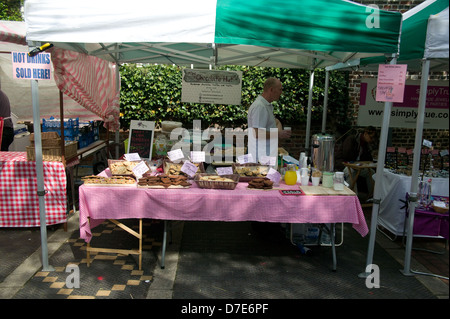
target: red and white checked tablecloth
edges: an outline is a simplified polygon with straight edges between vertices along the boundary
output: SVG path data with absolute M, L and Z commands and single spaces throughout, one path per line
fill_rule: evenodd
M 0 152 L 0 227 L 31 227 L 40 226 L 39 203 L 37 192 L 37 187 L 36 164 L 34 161 L 27 161 L 26 152 Z M 46 224 L 49 225 L 62 223 L 66 222 L 66 207 L 67 203 L 66 186 L 66 175 L 64 165 L 60 162 L 43 162 L 44 188 L 47 192 L 45 197 Z

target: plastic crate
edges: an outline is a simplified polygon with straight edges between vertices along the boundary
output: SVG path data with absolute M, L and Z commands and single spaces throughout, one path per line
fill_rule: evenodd
M 72 119 L 64 119 L 64 135 L 66 141 L 76 141 L 79 134 L 79 118 Z M 42 132 L 57 132 L 60 136 L 61 128 L 61 120 L 55 118 L 51 116 L 49 120 L 43 119 Z
M 78 143 L 80 149 L 85 147 L 89 145 L 94 142 L 93 137 L 88 134 L 84 134 L 79 136 Z
M 100 140 L 99 139 L 99 127 L 98 125 L 94 125 L 93 133 L 93 137 L 94 141 Z
M 98 140 L 99 140 L 99 130 L 98 125 L 97 123 L 93 121 L 89 121 L 91 122 L 84 123 L 80 123 L 80 127 L 79 130 L 80 132 L 78 140 L 79 144 L 79 148 L 81 148 L 85 147 Z

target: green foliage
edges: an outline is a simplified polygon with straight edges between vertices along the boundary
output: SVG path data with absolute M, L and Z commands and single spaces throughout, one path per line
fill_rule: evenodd
M 4 1 L 2 0 L 0 3 L 0 20 L 19 21 L 23 21 L 21 13 L 21 6 L 23 6 L 24 0 L 8 0 Z
M 278 102 L 274 103 L 274 114 L 285 125 L 296 126 L 305 122 L 307 117 L 308 95 L 310 72 L 306 70 L 237 66 L 220 67 L 217 69 L 238 70 L 243 72 L 241 105 L 224 105 L 185 103 L 181 102 L 182 71 L 178 66 L 160 65 L 148 65 L 144 66 L 130 65 L 124 65 L 120 67 L 121 83 L 121 96 L 120 100 L 121 122 L 122 127 L 128 128 L 131 119 L 148 120 L 157 122 L 166 121 L 178 121 L 183 123 L 184 127 L 190 127 L 194 119 L 199 119 L 205 127 L 215 124 L 229 128 L 245 127 L 247 122 L 247 110 L 262 90 L 265 79 L 271 76 L 279 77 L 283 84 L 283 94 Z M 339 125 L 350 125 L 347 113 L 350 104 L 347 91 L 347 82 L 346 73 L 336 72 L 330 75 L 330 84 L 328 104 L 328 112 Z M 316 71 L 312 102 L 312 121 L 321 120 L 323 105 L 325 71 Z

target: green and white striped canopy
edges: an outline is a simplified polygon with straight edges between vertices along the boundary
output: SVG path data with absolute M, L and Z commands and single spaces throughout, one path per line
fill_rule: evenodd
M 194 1 L 178 0 L 154 1 L 130 0 L 126 1 L 94 0 L 64 1 L 60 0 L 26 0 L 25 5 L 25 20 L 27 24 L 27 41 L 52 42 L 56 46 L 85 53 L 121 63 L 161 63 L 207 67 L 211 65 L 252 65 L 299 68 L 323 67 L 352 59 L 398 52 L 399 33 L 401 22 L 401 13 L 385 11 L 343 0 L 253 0 L 249 1 L 233 0 L 198 0 Z

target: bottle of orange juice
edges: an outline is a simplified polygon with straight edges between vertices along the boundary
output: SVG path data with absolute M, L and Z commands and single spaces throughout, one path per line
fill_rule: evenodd
M 289 185 L 295 185 L 297 181 L 297 174 L 295 170 L 295 165 L 289 164 L 285 173 L 284 179 L 286 184 Z

